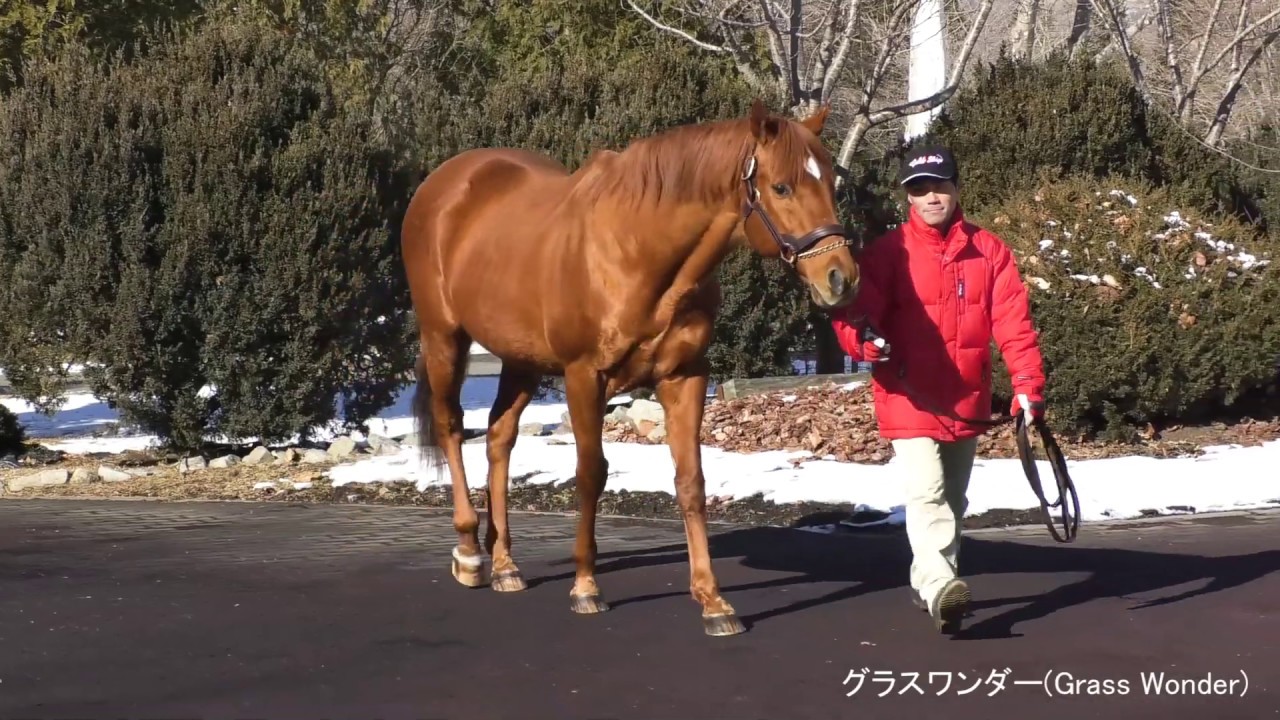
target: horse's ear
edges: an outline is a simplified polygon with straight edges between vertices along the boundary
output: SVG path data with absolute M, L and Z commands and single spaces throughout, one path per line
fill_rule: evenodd
M 820 136 L 825 126 L 825 122 L 830 112 L 830 102 L 822 104 L 813 114 L 799 122 L 816 136 Z
M 751 106 L 750 121 L 751 131 L 757 142 L 764 143 L 777 134 L 779 127 L 777 119 L 770 117 L 769 113 L 762 100 L 756 98 Z

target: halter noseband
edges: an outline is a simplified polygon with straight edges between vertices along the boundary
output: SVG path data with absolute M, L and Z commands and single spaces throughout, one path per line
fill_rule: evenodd
M 742 176 L 746 189 L 747 196 L 744 202 L 744 221 L 750 217 L 753 212 L 757 213 L 779 248 L 782 259 L 793 267 L 797 261 L 846 247 L 852 247 L 858 243 L 850 238 L 852 234 L 843 224 L 828 224 L 820 226 L 798 238 L 791 235 L 779 232 L 765 208 L 760 202 L 760 193 L 756 183 L 757 159 L 754 152 L 748 157 Z M 819 248 L 812 248 L 817 243 L 828 236 L 839 236 L 841 241 Z

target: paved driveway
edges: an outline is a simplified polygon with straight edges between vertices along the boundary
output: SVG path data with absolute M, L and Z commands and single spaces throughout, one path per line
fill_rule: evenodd
M 596 617 L 569 612 L 572 519 L 549 514 L 514 517 L 515 549 L 532 587 L 515 596 L 460 587 L 448 573 L 453 534 L 447 513 L 424 509 L 270 504 L 41 501 L 0 500 L 0 718 L 309 718 L 522 718 L 1000 718 L 1280 718 L 1280 514 L 1263 512 L 1084 527 L 1076 545 L 1056 545 L 1042 528 L 978 532 L 968 538 L 962 558 L 979 602 L 967 631 L 958 638 L 940 636 L 906 598 L 906 539 L 898 532 L 833 537 L 779 528 L 716 527 L 712 548 L 722 585 L 750 630 L 731 638 L 706 638 L 689 595 L 683 529 L 668 522 L 601 520 L 601 586 L 614 609 Z M 1218 678 L 1232 694 L 1159 696 L 1142 687 L 1142 676 L 1164 672 L 1166 679 Z

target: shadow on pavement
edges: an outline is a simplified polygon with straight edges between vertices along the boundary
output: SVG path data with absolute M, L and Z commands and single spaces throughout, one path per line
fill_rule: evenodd
M 957 639 L 1019 637 L 1013 626 L 1098 599 L 1169 592 L 1158 598 L 1137 602 L 1130 611 L 1165 605 L 1241 586 L 1280 570 L 1280 549 L 1237 555 L 1213 556 L 1069 545 L 1047 545 L 964 537 L 961 553 L 961 575 L 969 577 L 1019 573 L 1087 573 L 1086 578 L 1034 595 L 974 600 L 974 609 L 1016 606 L 972 624 L 956 635 Z M 906 603 L 910 557 L 904 533 L 886 533 L 823 535 L 774 526 L 727 531 L 710 537 L 710 552 L 717 568 L 732 558 L 751 569 L 789 573 L 786 577 L 721 587 L 724 593 L 816 583 L 845 583 L 849 585 L 821 596 L 802 599 L 742 618 L 747 625 L 872 593 L 899 588 Z M 628 569 L 687 563 L 687 548 L 682 542 L 633 552 L 607 552 L 598 554 L 597 571 L 601 576 Z M 611 599 L 613 607 L 689 594 L 686 590 Z M 572 570 L 560 575 L 531 579 L 531 585 L 572 579 Z M 1178 591 L 1179 586 L 1200 583 L 1195 589 Z M 570 558 L 555 564 L 573 564 Z

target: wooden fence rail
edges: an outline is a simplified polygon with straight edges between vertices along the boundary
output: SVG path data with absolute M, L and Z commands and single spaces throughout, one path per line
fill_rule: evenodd
M 870 382 L 870 373 L 861 373 L 841 374 L 817 374 L 763 377 L 759 378 L 736 378 L 717 385 L 716 394 L 717 399 L 728 400 L 758 394 L 775 392 L 785 390 L 795 390 L 826 385 L 830 383 L 841 385 L 853 382 Z

